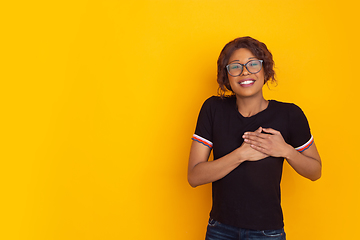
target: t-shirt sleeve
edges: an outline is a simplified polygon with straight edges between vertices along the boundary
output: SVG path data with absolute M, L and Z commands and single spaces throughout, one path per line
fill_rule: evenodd
M 213 145 L 212 139 L 213 131 L 212 133 L 213 125 L 212 111 L 214 99 L 212 96 L 211 98 L 207 99 L 202 106 L 202 107 L 199 114 L 196 127 L 195 132 L 193 135 L 192 140 L 196 141 L 212 149 Z
M 293 146 L 297 151 L 302 152 L 310 147 L 313 143 L 313 137 L 311 133 L 309 125 L 306 117 L 302 110 L 297 106 L 295 104 L 291 104 L 291 108 L 289 112 L 290 141 L 289 144 Z

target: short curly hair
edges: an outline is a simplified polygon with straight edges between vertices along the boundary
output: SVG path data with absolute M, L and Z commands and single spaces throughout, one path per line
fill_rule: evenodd
M 253 55 L 260 60 L 263 60 L 263 66 L 265 79 L 264 84 L 270 80 L 270 82 L 275 83 L 276 81 L 275 76 L 273 56 L 265 44 L 251 37 L 247 36 L 234 39 L 225 45 L 221 52 L 217 62 L 218 69 L 217 72 L 217 81 L 219 85 L 218 92 L 221 97 L 225 97 L 228 91 L 232 92 L 230 95 L 235 95 L 231 88 L 228 77 L 226 66 L 228 63 L 229 59 L 235 50 L 243 48 L 250 50 Z

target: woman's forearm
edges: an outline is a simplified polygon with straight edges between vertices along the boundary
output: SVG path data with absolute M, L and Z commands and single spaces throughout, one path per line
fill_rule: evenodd
M 195 166 L 188 170 L 188 181 L 191 186 L 194 187 L 216 181 L 224 177 L 238 166 L 243 162 L 235 151 L 236 150 L 214 161 L 199 162 Z
M 268 155 L 258 151 L 251 148 L 249 144 L 244 143 L 238 148 L 226 155 L 214 161 L 207 161 L 210 153 L 208 149 L 199 143 L 193 142 L 190 153 L 188 173 L 188 180 L 191 186 L 194 187 L 204 184 L 216 181 L 224 177 L 228 174 L 243 162 L 246 161 L 257 161 L 261 159 L 266 158 Z

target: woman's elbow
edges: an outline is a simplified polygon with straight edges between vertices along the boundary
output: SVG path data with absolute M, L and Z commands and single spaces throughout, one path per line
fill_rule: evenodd
M 320 171 L 318 173 L 313 175 L 314 176 L 312 176 L 308 178 L 312 181 L 315 181 L 321 178 L 322 173 L 320 169 Z
M 189 182 L 189 183 L 192 188 L 197 188 L 195 187 L 199 186 L 193 183 Z
M 193 179 L 189 174 L 187 180 L 188 180 L 188 184 L 189 183 L 191 187 L 195 188 L 196 187 L 200 185 L 196 183 L 195 179 Z

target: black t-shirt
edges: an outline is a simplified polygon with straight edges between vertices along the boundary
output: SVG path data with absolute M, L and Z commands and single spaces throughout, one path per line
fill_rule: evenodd
M 283 227 L 283 216 L 280 204 L 280 183 L 282 174 L 283 158 L 270 157 L 257 161 L 245 161 L 223 178 L 212 183 L 212 190 L 213 204 L 210 217 L 222 223 L 241 228 L 261 230 L 279 229 Z M 293 104 L 270 100 L 266 109 L 250 117 L 243 117 L 237 109 L 235 96 L 222 99 L 214 96 L 205 101 L 199 114 L 196 129 L 192 139 L 205 145 L 213 150 L 214 161 L 224 156 L 241 146 L 243 142 L 242 136 L 245 132 L 257 130 L 260 126 L 264 128 L 271 128 L 280 131 L 285 141 L 299 151 L 303 151 L 311 145 L 313 140 L 306 117 L 300 108 Z

